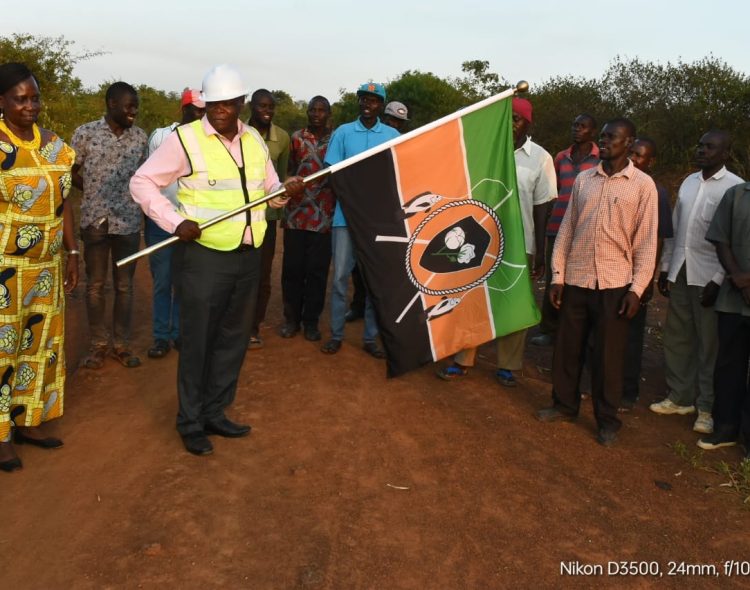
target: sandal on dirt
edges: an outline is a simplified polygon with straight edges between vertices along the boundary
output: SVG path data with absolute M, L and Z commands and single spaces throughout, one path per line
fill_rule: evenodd
M 107 351 L 107 347 L 93 347 L 89 352 L 87 356 L 82 360 L 81 365 L 86 368 L 91 369 L 99 369 L 103 367 Z
M 466 368 L 454 363 L 454 364 L 442 367 L 436 373 L 437 377 L 444 380 L 449 381 L 454 380 L 467 375 L 468 371 Z
M 129 351 L 125 349 L 118 350 L 113 350 L 111 354 L 112 357 L 120 362 L 124 367 L 129 368 L 135 368 L 141 366 L 141 360 L 136 356 L 135 356 Z

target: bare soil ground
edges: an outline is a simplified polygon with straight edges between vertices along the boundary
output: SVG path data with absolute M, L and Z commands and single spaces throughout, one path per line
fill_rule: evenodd
M 720 476 L 694 469 L 668 445 L 678 442 L 695 449 L 692 417 L 659 417 L 646 409 L 664 390 L 661 354 L 655 336 L 648 337 L 641 402 L 626 418 L 618 446 L 607 450 L 597 445 L 589 400 L 577 424 L 539 424 L 531 413 L 549 402 L 551 350 L 529 348 L 528 363 L 517 389 L 504 389 L 493 381 L 492 344 L 483 347 L 478 368 L 458 383 L 439 382 L 430 366 L 393 381 L 385 379 L 383 365 L 360 350 L 361 322 L 347 326 L 346 344 L 334 358 L 299 337 L 284 341 L 274 331 L 280 321 L 279 288 L 275 288 L 263 350 L 248 353 L 231 417 L 254 425 L 250 436 L 239 440 L 215 439 L 215 454 L 201 458 L 186 454 L 174 429 L 176 353 L 156 362 L 144 358 L 151 339 L 148 265 L 138 263 L 135 345 L 145 364 L 129 371 L 110 360 L 101 371 L 78 370 L 70 377 L 64 417 L 58 427 L 67 444 L 59 451 L 20 447 L 24 470 L 0 476 L 0 498 L 6 507 L 0 526 L 0 588 L 17 590 L 72 588 L 435 589 L 490 588 L 680 588 L 747 588 L 748 577 L 724 577 L 721 563 L 729 559 L 750 561 L 750 513 L 737 494 L 728 493 Z M 69 367 L 80 358 L 85 318 L 80 287 L 70 306 Z M 606 576 L 608 561 L 657 562 L 663 576 Z M 603 565 L 605 576 L 562 576 L 561 561 Z M 669 577 L 669 562 L 719 565 L 719 577 L 694 568 L 684 576 Z M 714 452 L 706 459 L 737 462 L 743 454 L 737 447 Z M 655 327 L 664 315 L 664 300 L 656 300 L 649 323 Z

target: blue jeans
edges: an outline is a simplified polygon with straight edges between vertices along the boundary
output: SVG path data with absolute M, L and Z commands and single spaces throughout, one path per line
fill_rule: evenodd
M 176 340 L 179 336 L 179 303 L 173 288 L 172 269 L 172 255 L 174 246 L 169 246 L 150 255 L 149 262 L 153 285 L 153 293 L 152 330 L 154 340 Z M 144 231 L 145 245 L 150 246 L 172 236 L 164 230 L 146 216 Z
M 140 242 L 140 232 L 124 235 L 109 234 L 106 225 L 92 226 L 81 228 L 81 235 L 84 246 L 84 257 L 87 281 L 86 290 L 86 298 L 91 344 L 96 347 L 107 346 L 110 340 L 110 333 L 105 318 L 106 301 L 105 296 L 105 287 L 110 257 L 112 260 L 112 280 L 114 288 L 113 321 L 112 340 L 116 349 L 129 349 L 131 325 L 135 263 L 119 268 L 114 264 L 117 260 L 138 252 Z
M 332 246 L 333 274 L 331 298 L 331 338 L 335 340 L 343 340 L 344 327 L 346 322 L 345 317 L 348 306 L 348 301 L 347 297 L 349 278 L 356 264 L 355 256 L 349 232 L 347 227 L 333 227 L 332 232 Z M 373 306 L 369 295 L 366 299 L 364 319 L 365 326 L 363 339 L 365 343 L 374 342 L 378 334 L 378 329 Z

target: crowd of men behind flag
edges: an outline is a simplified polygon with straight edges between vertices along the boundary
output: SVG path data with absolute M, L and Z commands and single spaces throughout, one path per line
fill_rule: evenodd
M 466 188 L 438 188 L 410 178 L 405 163 L 427 159 L 425 153 L 402 144 L 372 166 L 373 176 L 305 178 L 378 146 L 389 146 L 408 130 L 409 106 L 389 99 L 385 85 L 368 81 L 358 87 L 359 117 L 332 130 L 330 101 L 319 94 L 308 101 L 308 126 L 289 133 L 273 123 L 275 99 L 267 89 L 251 90 L 235 67 L 220 64 L 205 74 L 201 89 L 186 89 L 181 96 L 181 120 L 148 135 L 135 125 L 140 101 L 135 87 L 118 81 L 106 90 L 104 117 L 77 127 L 69 146 L 52 132 L 37 127 L 43 89 L 24 64 L 2 64 L 0 70 L 0 200 L 3 257 L 0 270 L 0 469 L 9 472 L 23 467 L 15 446 L 22 444 L 58 449 L 64 442 L 46 427 L 64 411 L 64 297 L 78 284 L 78 233 L 82 243 L 90 343 L 81 368 L 97 371 L 110 357 L 129 369 L 143 365 L 131 342 L 134 266 L 113 264 L 141 249 L 141 231 L 149 246 L 175 234 L 180 241 L 151 255 L 153 342 L 146 355 L 156 361 L 177 350 L 178 432 L 187 451 L 200 456 L 214 452 L 209 436 L 243 437 L 252 429 L 227 417 L 248 349 L 264 349 L 260 332 L 270 297 L 282 299 L 281 338 L 301 337 L 333 356 L 343 347 L 345 324 L 364 318 L 362 352 L 393 367 L 405 345 L 394 325 L 402 321 L 403 331 L 433 330 L 448 317 L 460 329 L 473 288 L 487 288 L 505 297 L 514 287 L 531 294 L 529 278 L 546 282 L 538 331 L 527 333 L 539 316 L 533 303 L 510 329 L 492 320 L 486 338 L 474 330 L 435 372 L 446 383 L 472 377 L 477 345 L 496 338 L 496 379 L 500 387 L 516 387 L 527 345 L 553 347 L 552 404 L 535 412 L 541 423 L 576 420 L 584 390 L 590 390 L 600 445 L 616 444 L 623 419 L 638 401 L 646 312 L 655 284 L 669 302 L 663 337 L 666 396 L 648 408 L 659 415 L 696 414 L 697 445 L 706 451 L 750 441 L 750 239 L 750 184 L 727 169 L 732 130 L 709 129 L 695 142 L 695 168 L 683 181 L 673 202 L 668 190 L 651 176 L 659 146 L 637 132 L 637 123 L 621 116 L 599 124 L 594 113 L 571 113 L 571 145 L 553 156 L 531 139 L 535 114 L 531 101 L 514 96 L 491 112 L 498 122 L 491 130 L 468 117 L 440 135 L 465 156 Z M 406 226 L 406 235 L 377 236 L 394 256 L 405 258 L 409 300 L 398 318 L 386 325 L 383 310 L 389 297 L 381 278 L 396 269 L 363 238 L 362 224 L 376 214 L 387 193 L 400 214 L 392 228 Z M 516 165 L 496 178 L 473 174 L 477 161 L 505 156 Z M 269 194 L 269 201 L 204 230 L 199 224 Z M 74 231 L 68 196 L 72 185 L 82 190 L 80 231 Z M 278 222 L 283 231 L 280 285 L 271 285 Z M 322 321 L 331 266 L 330 335 L 324 339 Z M 489 135 L 471 135 L 472 126 L 498 138 L 489 156 L 476 150 Z M 105 316 L 108 272 L 115 292 L 111 322 Z M 454 216 L 445 228 L 429 226 L 436 214 L 450 209 Z M 464 287 L 446 281 L 461 271 L 480 278 Z M 430 270 L 424 278 L 414 277 L 409 256 Z M 516 273 L 507 283 L 484 284 L 510 269 Z M 246 124 L 238 118 L 246 100 L 252 113 Z M 387 214 L 377 221 L 378 232 L 394 219 Z M 348 299 L 350 276 L 355 283 L 354 301 Z M 351 182 L 364 186 L 364 193 L 350 191 Z

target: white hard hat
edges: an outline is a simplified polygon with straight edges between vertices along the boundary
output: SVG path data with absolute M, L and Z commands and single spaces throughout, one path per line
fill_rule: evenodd
M 201 95 L 201 99 L 206 102 L 214 102 L 233 99 L 233 98 L 244 97 L 249 93 L 248 87 L 244 84 L 241 76 L 238 70 L 233 66 L 226 64 L 223 64 L 212 67 L 203 78 Z

